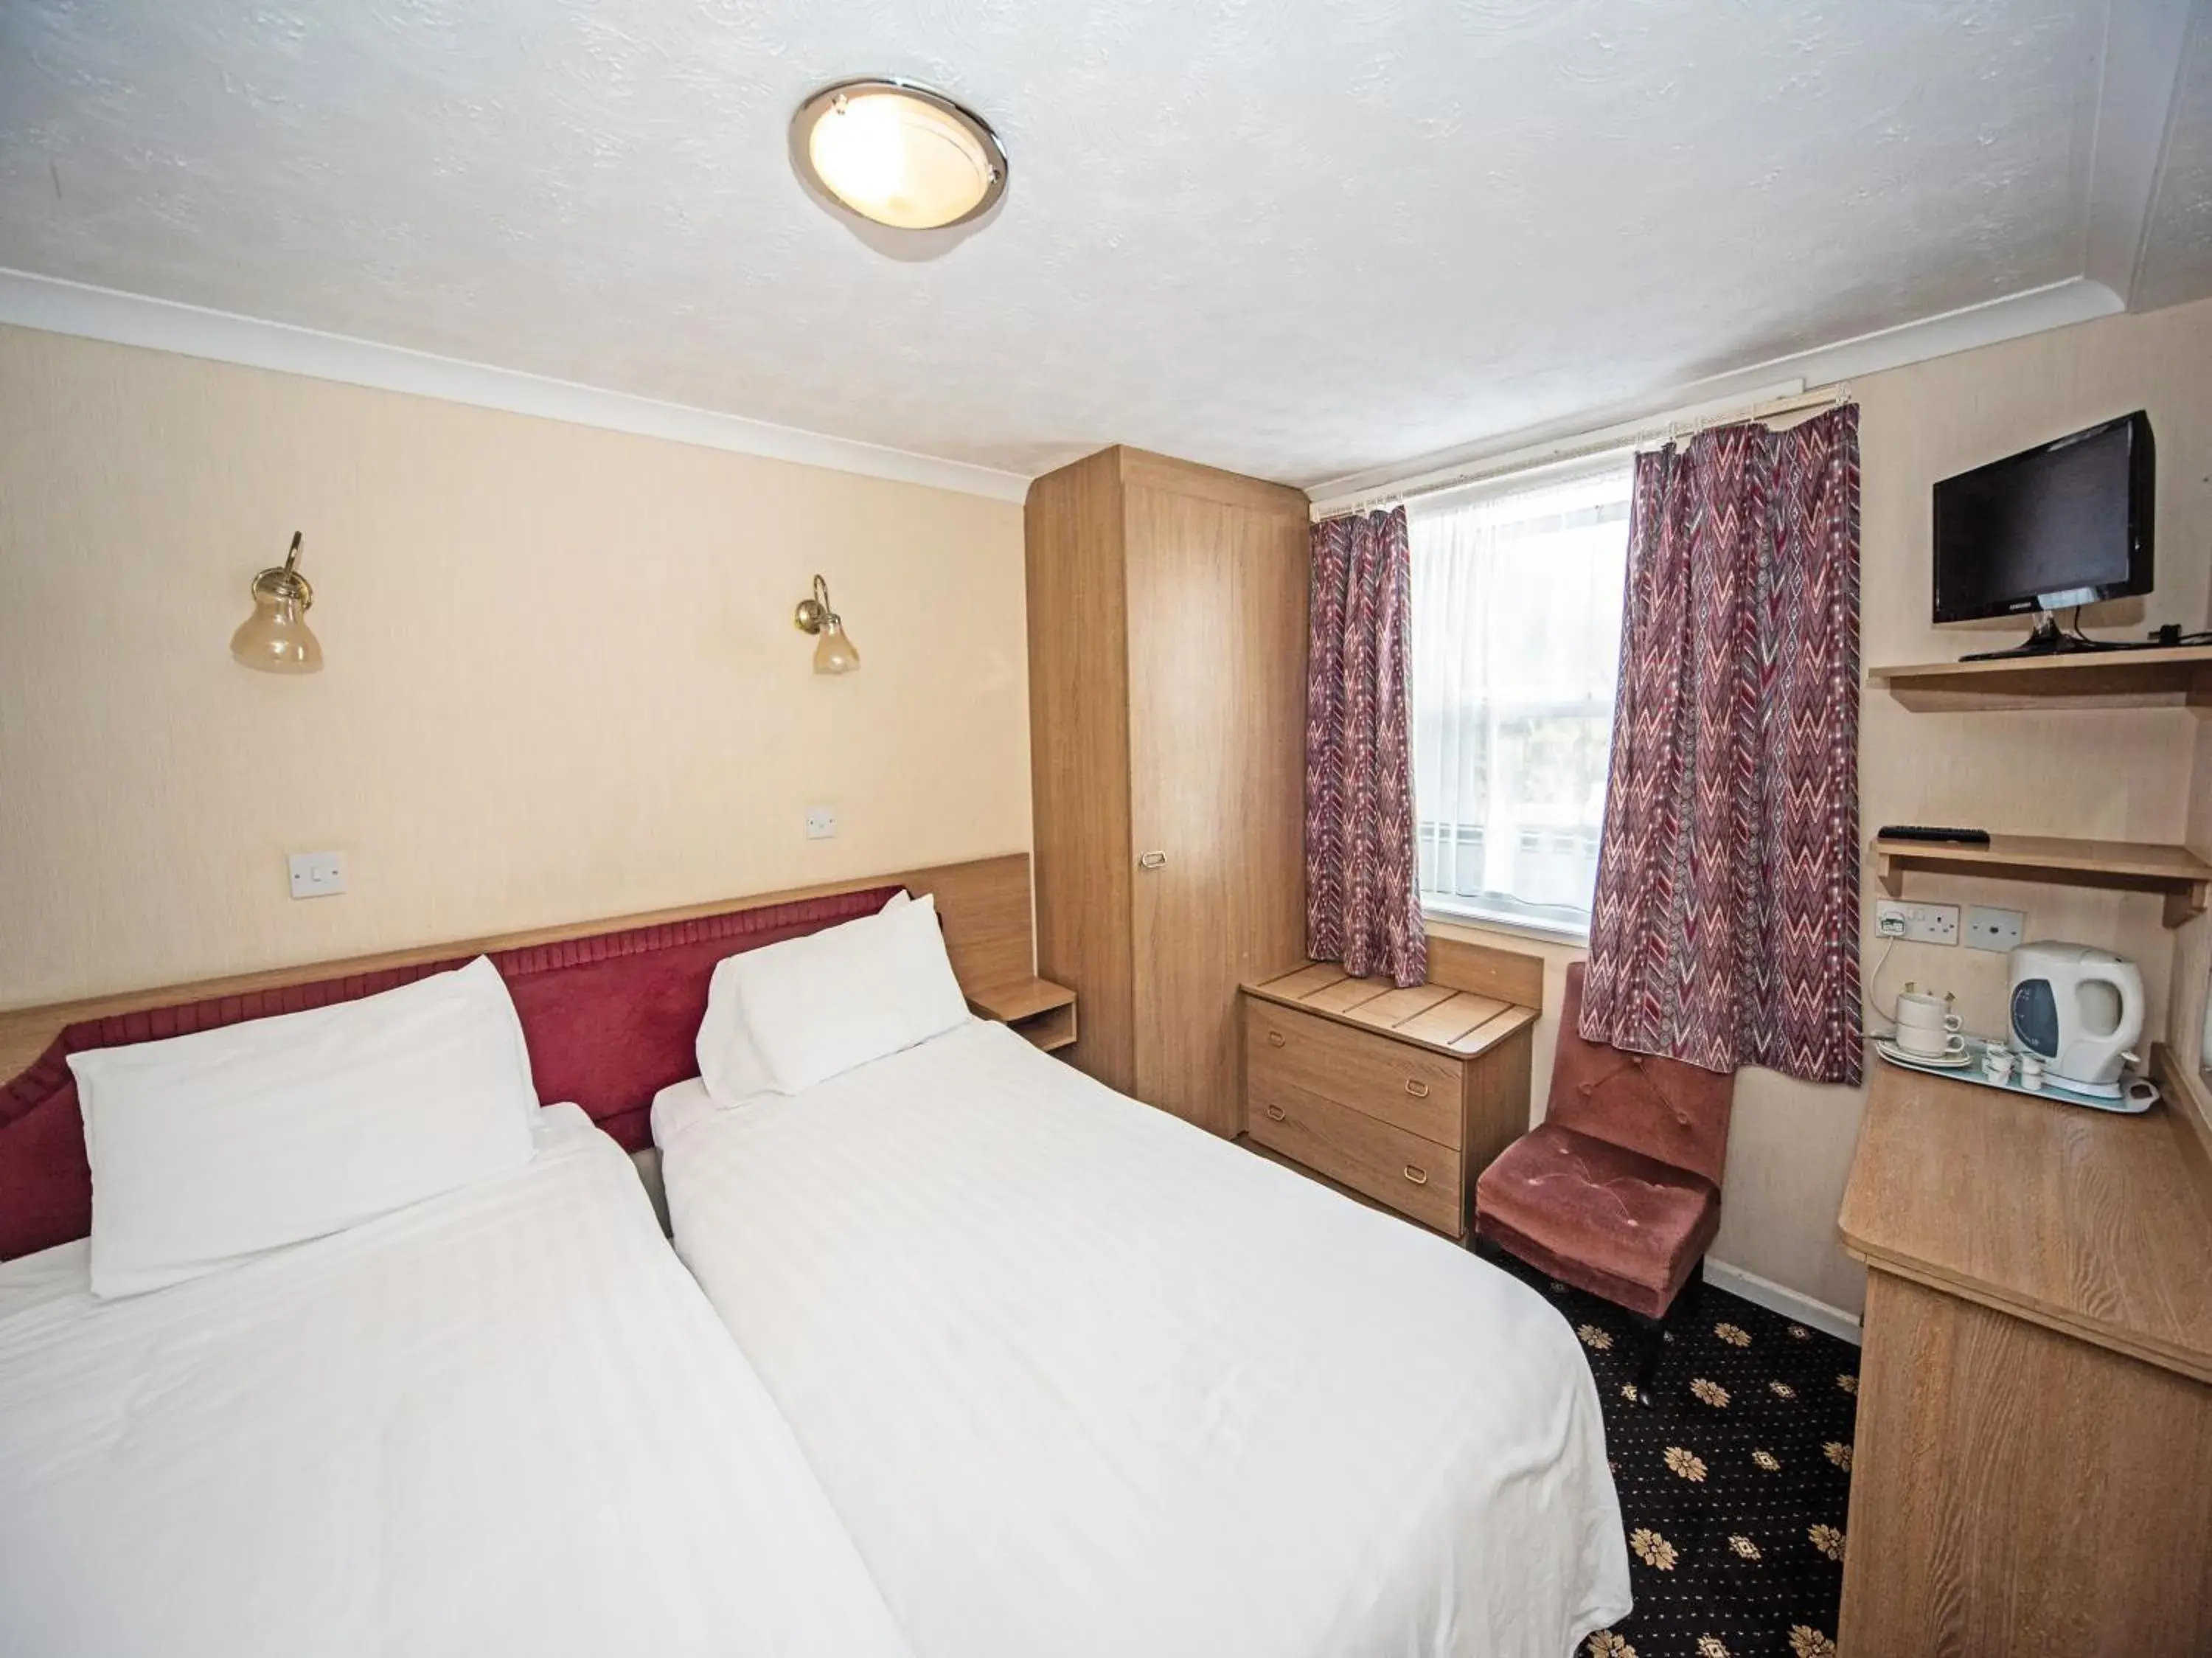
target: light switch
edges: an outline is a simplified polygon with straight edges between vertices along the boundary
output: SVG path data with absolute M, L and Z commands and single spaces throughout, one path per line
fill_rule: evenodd
M 289 855 L 289 861 L 290 894 L 295 899 L 343 894 L 347 890 L 344 856 L 337 850 Z
M 819 839 L 832 838 L 836 834 L 837 822 L 836 812 L 832 807 L 817 805 L 810 807 L 806 809 L 805 826 L 806 838 Z

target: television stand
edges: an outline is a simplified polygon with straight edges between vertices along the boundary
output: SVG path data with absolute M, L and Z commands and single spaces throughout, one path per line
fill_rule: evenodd
M 1977 661 L 2052 655 L 2113 652 L 2151 648 L 2149 643 L 2092 640 L 2060 630 L 2051 612 L 2039 613 L 2032 634 L 2023 643 L 2011 648 L 1966 655 L 1958 659 L 1962 661 Z

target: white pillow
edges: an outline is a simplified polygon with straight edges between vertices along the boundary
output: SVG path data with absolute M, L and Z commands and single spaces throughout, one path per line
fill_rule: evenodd
M 656 1093 L 650 1107 L 650 1130 L 654 1146 L 665 1149 L 689 1128 L 715 1115 L 720 1109 L 702 1078 L 695 1077 L 666 1086 Z
M 962 1024 L 971 1017 L 945 952 L 933 897 L 902 904 L 902 893 L 875 915 L 727 958 L 716 966 L 696 1049 L 702 1080 L 718 1104 L 733 1105 L 763 1093 L 793 1094 L 847 1070 L 911 1046 Z
M 94 1186 L 89 1285 L 95 1296 L 127 1295 L 192 1278 L 283 1247 L 325 1235 L 529 1161 L 537 1102 L 520 1021 L 496 969 L 482 957 L 465 967 L 356 1001 L 138 1045 L 72 1054 Z
M 772 1076 L 751 1039 L 740 1003 L 738 975 L 728 970 L 738 958 L 732 957 L 718 964 L 710 981 L 709 1001 L 694 1047 L 702 1081 L 712 1077 L 708 1090 L 716 1100 L 731 1105 L 761 1094 L 777 1091 Z M 873 920 L 910 905 L 910 895 L 902 888 L 887 900 Z M 855 923 L 847 923 L 810 936 L 818 937 Z M 783 948 L 776 944 L 750 954 L 767 954 Z

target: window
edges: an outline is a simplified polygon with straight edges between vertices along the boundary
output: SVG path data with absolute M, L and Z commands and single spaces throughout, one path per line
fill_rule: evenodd
M 1430 911 L 1586 934 L 1595 881 L 1613 725 L 1633 469 L 1626 460 L 1567 479 L 1503 483 L 1409 507 L 1413 626 L 1412 676 L 1414 793 L 1422 902 Z

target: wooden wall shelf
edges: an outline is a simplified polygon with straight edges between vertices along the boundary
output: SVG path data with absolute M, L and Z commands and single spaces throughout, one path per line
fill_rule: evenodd
M 1031 977 L 1025 979 L 986 985 L 967 991 L 969 1005 L 979 1016 L 1005 1024 L 1042 1051 L 1052 1051 L 1072 1045 L 1079 1039 L 1076 991 L 1041 978 Z
M 2212 707 L 2212 645 L 2118 652 L 2027 657 L 1968 662 L 1952 661 L 1869 669 L 1868 684 L 1885 689 L 1912 711 L 1960 711 L 2073 708 Z
M 2164 924 L 2172 928 L 2204 911 L 2212 898 L 2212 866 L 2179 845 L 1993 834 L 1987 847 L 1877 838 L 1873 844 L 1877 878 L 1893 897 L 1902 896 L 1903 875 L 1909 870 L 1975 875 L 2054 884 L 2158 893 L 2165 895 Z

